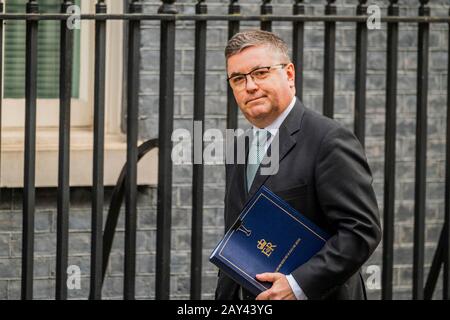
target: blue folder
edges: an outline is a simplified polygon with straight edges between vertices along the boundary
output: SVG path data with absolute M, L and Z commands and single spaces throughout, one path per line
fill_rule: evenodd
M 287 275 L 306 262 L 322 248 L 330 236 L 316 225 L 289 205 L 289 204 L 263 185 L 251 198 L 247 203 L 233 226 L 218 244 L 210 256 L 210 261 L 235 281 L 255 295 L 270 288 L 271 284 L 256 280 L 256 274 L 267 272 L 278 272 Z

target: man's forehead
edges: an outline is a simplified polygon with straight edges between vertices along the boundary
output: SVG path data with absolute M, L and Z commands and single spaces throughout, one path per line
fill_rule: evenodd
M 230 56 L 227 60 L 227 71 L 229 74 L 234 73 L 239 73 L 248 72 L 255 68 L 262 67 L 270 65 L 276 61 L 279 55 L 268 47 L 269 46 L 254 46 L 243 49 L 242 51 L 234 55 Z

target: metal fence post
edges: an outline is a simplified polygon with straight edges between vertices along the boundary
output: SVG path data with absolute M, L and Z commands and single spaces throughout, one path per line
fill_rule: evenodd
M 450 300 L 450 79 L 449 75 L 450 71 L 450 22 L 448 25 L 449 29 L 448 36 L 449 41 L 448 54 L 447 82 L 447 123 L 446 128 L 447 132 L 446 141 L 446 160 L 445 189 L 445 232 L 445 246 L 444 261 L 443 268 L 444 266 L 443 281 L 443 300 Z M 449 17 L 450 15 L 450 8 L 449 10 Z
M 203 216 L 203 195 L 204 177 L 203 154 L 203 134 L 205 114 L 206 57 L 207 21 L 196 21 L 195 26 L 195 63 L 194 86 L 194 128 L 197 128 L 195 122 L 201 122 L 200 132 L 194 129 L 193 166 L 192 201 L 192 221 L 191 244 L 191 283 L 190 296 L 192 300 L 201 300 L 202 268 Z M 207 6 L 203 0 L 199 0 L 196 6 L 196 14 L 207 14 Z M 196 143 L 200 140 L 196 137 L 200 138 L 201 144 Z
M 160 82 L 159 137 L 158 187 L 157 224 L 157 246 L 156 269 L 156 299 L 170 299 L 170 260 L 171 238 L 171 218 L 172 196 L 172 161 L 171 157 L 172 145 L 171 137 L 173 132 L 174 94 L 175 52 L 175 20 L 163 20 L 161 25 Z M 178 12 L 174 4 L 175 0 L 165 0 L 157 12 L 161 14 L 175 14 Z
M 304 21 L 294 21 L 293 24 L 293 48 L 292 53 L 293 57 L 293 61 L 296 70 L 295 75 L 296 92 L 296 96 L 301 100 L 303 100 L 303 89 L 304 51 Z M 302 0 L 297 0 L 293 6 L 293 15 L 305 15 L 305 7 Z
M 137 209 L 137 188 L 138 132 L 139 77 L 140 59 L 140 19 L 129 21 L 128 49 L 127 104 L 127 174 L 125 182 L 125 243 L 124 276 L 124 299 L 130 300 L 135 298 L 136 253 Z M 142 3 L 138 0 L 134 0 L 130 3 L 129 12 L 138 14 L 142 13 Z
M 362 22 L 358 22 L 356 26 L 356 53 L 355 76 L 355 112 L 354 131 L 360 142 L 363 147 L 365 146 L 365 127 L 366 105 L 366 94 L 367 48 L 368 43 L 367 25 L 366 21 Z M 360 0 L 356 10 L 356 15 L 365 15 L 367 12 L 366 0 Z
M 238 125 L 238 106 L 235 100 L 233 92 L 230 86 L 228 84 L 227 89 L 227 129 L 236 129 Z M 229 21 L 228 26 L 228 39 L 231 39 L 235 34 L 239 32 L 240 25 L 240 21 Z M 240 6 L 237 0 L 231 0 L 228 13 L 231 15 L 240 15 Z
M 59 150 L 58 179 L 57 223 L 57 245 L 56 268 L 56 289 L 55 296 L 57 300 L 63 300 L 67 299 L 67 276 L 68 254 L 69 221 L 70 201 L 70 133 L 72 70 L 73 44 L 73 31 L 67 27 L 67 20 L 62 20 L 60 24 L 60 107 Z M 68 8 L 74 4 L 71 0 L 64 0 L 61 6 L 61 13 L 66 13 Z
M 106 20 L 96 20 L 95 25 L 95 53 L 94 114 L 94 139 L 93 162 L 92 208 L 91 225 L 92 231 L 91 238 L 91 259 L 90 282 L 90 290 L 89 299 L 93 300 L 101 299 L 102 275 L 103 227 L 104 182 L 104 153 L 105 119 L 105 83 L 106 61 Z M 96 5 L 96 14 L 107 14 L 107 6 L 103 0 L 99 0 Z
M 426 198 L 426 169 L 427 147 L 427 119 L 428 75 L 429 26 L 428 22 L 419 23 L 418 38 L 418 56 L 417 79 L 417 116 L 416 139 L 416 157 L 415 190 L 414 240 L 413 275 L 413 300 L 421 300 L 424 298 L 424 258 L 425 236 L 425 220 Z M 428 4 L 428 0 L 420 0 L 419 16 L 430 16 L 430 11 Z
M 324 75 L 323 98 L 323 114 L 328 117 L 333 118 L 334 116 L 334 89 L 335 67 L 335 52 L 336 30 L 336 22 L 332 21 L 333 22 L 325 22 L 324 49 Z M 325 15 L 337 15 L 337 10 L 335 3 L 334 5 L 335 0 L 327 0 L 327 4 L 325 8 Z
M 384 186 L 384 199 L 383 240 L 382 295 L 382 299 L 391 300 L 392 296 L 393 275 L 394 231 L 395 201 L 395 174 L 396 152 L 396 138 L 397 80 L 398 50 L 398 23 L 387 23 L 387 57 L 386 80 L 386 112 L 385 119 L 386 123 L 385 134 L 386 147 L 385 148 L 385 160 L 384 173 L 385 177 Z M 398 0 L 391 0 L 388 9 L 388 16 L 399 16 Z
M 270 2 L 272 1 L 270 0 L 263 0 L 261 5 L 260 10 L 261 16 L 267 15 L 271 15 L 273 12 L 273 8 Z M 261 23 L 261 30 L 272 32 L 272 21 L 270 20 L 262 20 Z
M 37 74 L 38 20 L 27 20 L 26 25 L 26 51 L 25 110 L 26 114 L 25 119 L 24 187 L 23 201 L 22 256 L 22 280 L 21 297 L 25 300 L 29 300 L 33 298 L 34 234 L 35 194 L 35 176 L 36 144 L 36 116 L 37 94 Z M 39 9 L 37 1 L 33 0 L 29 0 L 26 5 L 26 13 L 38 13 Z

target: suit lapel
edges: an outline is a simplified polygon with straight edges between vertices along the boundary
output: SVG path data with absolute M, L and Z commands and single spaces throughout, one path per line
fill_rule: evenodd
M 301 121 L 303 117 L 304 113 L 304 108 L 302 104 L 298 98 L 297 99 L 296 104 L 284 121 L 280 127 L 278 132 L 279 148 L 279 166 L 282 160 L 286 157 L 296 144 L 296 140 L 292 135 L 300 130 Z M 245 202 L 262 186 L 271 175 L 270 173 L 265 175 L 260 175 L 261 167 L 259 167 L 252 185 L 250 190 L 246 195 Z M 244 186 L 246 186 L 246 179 L 244 178 Z M 244 176 L 245 178 L 245 167 L 244 169 Z M 268 158 L 266 154 L 265 159 Z M 248 188 L 243 188 L 246 190 Z M 271 149 L 272 145 L 269 148 Z M 271 171 L 275 170 L 275 168 Z

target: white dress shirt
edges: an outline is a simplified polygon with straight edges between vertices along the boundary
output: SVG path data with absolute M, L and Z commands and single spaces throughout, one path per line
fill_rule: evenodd
M 253 126 L 254 134 L 255 136 L 255 132 L 260 129 L 264 129 L 270 132 L 270 137 L 267 141 L 264 147 L 266 152 L 272 142 L 275 135 L 277 134 L 280 127 L 283 122 L 295 105 L 296 99 L 295 95 L 294 97 L 289 105 L 271 124 L 264 128 L 258 128 L 255 126 Z
M 279 128 L 295 105 L 296 101 L 295 95 L 294 97 L 289 105 L 275 120 L 275 121 L 263 129 L 268 130 L 271 134 L 264 147 L 266 152 L 272 142 L 275 135 L 278 134 Z M 307 300 L 307 298 L 300 286 L 291 274 L 286 276 L 286 277 L 292 290 L 296 296 L 297 300 Z M 253 126 L 253 130 L 257 130 L 261 128 Z

